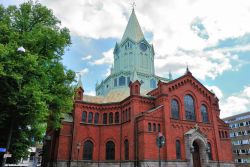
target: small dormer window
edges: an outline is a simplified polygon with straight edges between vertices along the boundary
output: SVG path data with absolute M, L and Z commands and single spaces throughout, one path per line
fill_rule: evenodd
M 122 76 L 120 77 L 119 78 L 119 86 L 124 86 L 125 84 L 125 78 L 126 77 Z

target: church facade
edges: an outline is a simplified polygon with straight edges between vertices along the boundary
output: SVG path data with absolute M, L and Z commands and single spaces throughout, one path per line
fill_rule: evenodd
M 212 167 L 216 166 L 227 167 L 234 167 L 231 146 L 231 142 L 229 136 L 229 127 L 219 118 L 220 112 L 217 97 L 197 80 L 188 69 L 184 75 L 176 79 L 168 78 L 163 78 L 155 75 L 154 66 L 154 50 L 153 45 L 149 44 L 145 39 L 133 9 L 125 31 L 120 42 L 116 44 L 114 51 L 114 65 L 111 70 L 111 74 L 99 84 L 96 85 L 96 96 L 89 96 L 84 94 L 84 88 L 79 80 L 76 92 L 73 111 L 62 120 L 62 128 L 57 131 L 52 131 L 48 130 L 44 150 L 44 166 L 58 166 L 62 167 L 71 166 L 91 167 L 108 166 L 141 166 L 151 167 L 155 166 L 184 167 Z M 156 138 L 163 135 L 165 139 L 162 148 L 157 147 Z

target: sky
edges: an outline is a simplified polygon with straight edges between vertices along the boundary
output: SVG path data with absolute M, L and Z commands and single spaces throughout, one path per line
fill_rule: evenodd
M 187 64 L 194 77 L 210 90 L 212 89 L 220 100 L 221 118 L 226 117 L 244 112 L 250 111 L 250 0 L 159 0 L 155 1 L 149 0 L 136 0 L 135 11 L 138 19 L 146 39 L 154 45 L 155 55 L 155 70 L 157 75 L 168 78 L 168 74 L 171 70 L 174 79 L 184 75 Z M 42 0 L 38 1 L 53 10 L 55 16 L 61 20 L 61 26 L 69 28 L 71 34 L 72 42 L 71 46 L 67 48 L 62 60 L 65 67 L 81 73 L 84 89 L 86 94 L 95 95 L 95 83 L 100 82 L 108 76 L 113 62 L 113 50 L 116 42 L 119 42 L 126 27 L 127 22 L 132 10 L 132 0 Z M 9 5 L 17 5 L 28 0 L 0 0 L 0 3 L 7 7 Z

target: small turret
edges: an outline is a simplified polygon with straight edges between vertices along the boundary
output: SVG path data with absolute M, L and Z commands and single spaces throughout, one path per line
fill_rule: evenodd
M 79 75 L 79 79 L 76 87 L 74 99 L 77 100 L 83 100 L 83 95 L 84 91 L 83 86 L 81 79 L 81 75 Z
M 130 95 L 140 95 L 140 89 L 141 83 L 137 80 L 134 82 L 130 82 L 129 86 L 130 88 Z

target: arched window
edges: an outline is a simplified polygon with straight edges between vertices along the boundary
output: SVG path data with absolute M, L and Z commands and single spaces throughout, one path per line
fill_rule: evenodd
M 148 131 L 151 131 L 152 130 L 151 125 L 151 123 L 148 123 Z
M 119 123 L 119 112 L 116 112 L 115 115 L 115 123 Z
M 176 159 L 181 159 L 181 148 L 180 141 L 178 140 L 176 140 Z
M 209 121 L 208 116 L 207 107 L 206 106 L 202 104 L 201 107 L 200 111 L 201 109 L 202 120 L 203 122 L 208 123 Z
M 179 106 L 178 101 L 174 99 L 174 100 L 171 101 L 171 114 L 172 118 L 177 119 L 179 119 Z
M 95 113 L 94 122 L 96 124 L 98 124 L 99 120 L 99 113 Z
M 106 144 L 106 160 L 115 160 L 115 145 L 112 141 L 108 141 Z
M 150 88 L 156 88 L 156 81 L 153 79 L 151 79 L 150 82 Z
M 104 113 L 103 116 L 103 124 L 107 124 L 107 113 Z
M 124 141 L 124 150 L 125 160 L 129 160 L 129 143 L 127 139 Z
M 87 118 L 87 112 L 85 110 L 82 114 L 82 122 L 86 122 Z
M 122 76 L 120 77 L 119 78 L 119 86 L 124 86 L 125 84 L 125 78 L 126 77 Z
M 161 127 L 159 123 L 158 125 L 158 132 L 162 131 L 161 130 Z
M 157 124 L 153 123 L 153 131 L 156 132 L 156 125 Z
M 91 112 L 89 112 L 88 117 L 88 123 L 92 123 L 93 117 L 93 113 Z
M 109 113 L 109 124 L 112 124 L 113 122 L 113 113 Z
M 88 140 L 84 142 L 83 151 L 83 160 L 92 160 L 93 154 L 93 143 L 89 140 Z
M 193 96 L 187 95 L 185 95 L 184 100 L 185 110 L 186 120 L 196 121 L 195 120 L 195 110 L 194 101 L 192 97 Z
M 212 148 L 210 143 L 208 141 L 208 146 L 207 151 L 209 160 L 212 160 L 212 152 L 211 148 Z

